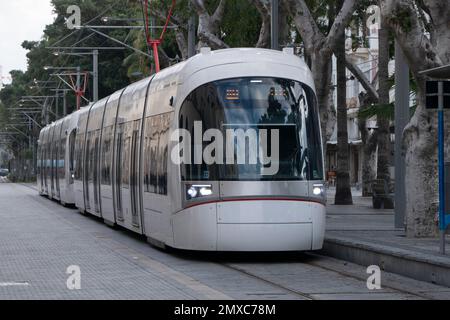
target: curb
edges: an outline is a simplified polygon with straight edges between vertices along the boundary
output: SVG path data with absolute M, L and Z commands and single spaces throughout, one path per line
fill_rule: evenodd
M 383 271 L 394 273 L 421 281 L 431 282 L 431 283 L 450 287 L 450 258 L 442 256 L 442 257 L 432 255 L 398 248 L 393 249 L 389 246 L 344 238 L 327 236 L 325 239 L 321 253 L 328 256 L 366 266 L 373 265 L 378 265 Z

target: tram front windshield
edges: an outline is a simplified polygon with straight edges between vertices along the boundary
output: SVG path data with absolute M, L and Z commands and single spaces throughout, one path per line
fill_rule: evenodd
M 239 78 L 212 82 L 197 88 L 185 100 L 181 108 L 178 127 L 188 130 L 191 137 L 191 161 L 181 165 L 181 173 L 183 181 L 199 181 L 206 180 L 225 181 L 246 180 L 250 181 L 265 180 L 323 180 L 322 150 L 316 98 L 311 88 L 297 81 L 275 78 Z M 202 139 L 207 129 L 219 129 L 223 136 L 222 153 L 215 150 L 211 154 L 220 160 L 208 165 L 203 158 L 201 164 L 194 164 L 194 143 L 199 140 L 193 135 L 198 134 L 198 130 L 194 130 L 194 123 L 198 128 L 201 123 Z M 212 150 L 206 148 L 216 139 L 214 137 L 203 142 L 203 150 Z M 230 137 L 234 139 L 232 144 L 226 139 Z M 258 158 L 255 162 L 255 150 Z M 267 170 L 276 167 L 276 171 Z M 239 134 L 244 138 L 239 140 Z M 256 137 L 257 142 L 251 141 Z

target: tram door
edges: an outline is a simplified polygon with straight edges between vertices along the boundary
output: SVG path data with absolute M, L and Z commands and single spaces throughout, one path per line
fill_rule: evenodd
M 95 211 L 96 213 L 100 213 L 99 202 L 99 169 L 98 171 L 99 165 L 99 132 L 98 130 L 95 134 L 94 152 L 93 159 L 93 179 L 94 199 Z
M 41 146 L 42 145 L 38 144 L 37 149 L 37 157 L 36 170 L 36 174 L 38 190 L 41 194 L 42 193 L 41 172 L 41 151 Z
M 85 149 L 84 163 L 83 168 L 84 166 L 83 177 L 83 182 L 84 196 L 85 208 L 88 212 L 90 210 L 90 206 L 89 187 L 89 173 L 91 169 L 90 166 L 90 154 L 89 154 L 91 142 L 91 133 L 88 133 Z
M 169 141 L 169 130 L 173 117 L 173 113 L 167 113 L 146 118 L 145 129 L 145 133 L 143 141 L 142 169 L 143 173 L 143 188 L 142 197 L 145 233 L 155 239 L 160 240 L 167 239 L 172 231 L 170 225 L 170 215 L 164 213 L 170 212 L 170 201 L 168 197 L 168 183 L 167 166 L 169 159 L 168 145 Z
M 59 172 L 60 166 L 60 154 L 61 150 L 60 149 L 60 145 L 59 134 L 56 136 L 57 138 L 54 143 L 55 147 L 54 169 L 55 188 L 55 192 L 54 194 L 55 198 L 60 199 L 60 189 L 59 180 L 60 176 Z M 60 127 L 59 129 L 58 127 L 58 133 L 59 131 Z
M 54 180 L 54 166 L 55 156 L 54 158 L 55 150 L 55 146 L 53 142 L 53 129 L 52 127 L 51 134 L 49 158 L 50 164 L 49 162 L 50 168 L 49 167 L 50 191 L 50 197 L 53 198 L 54 196 L 55 189 Z
M 49 161 L 49 146 L 50 144 L 48 142 L 44 144 L 43 149 L 43 157 L 44 161 L 43 166 L 43 173 L 44 189 L 46 194 L 49 195 L 48 179 L 49 169 L 48 171 Z
M 132 133 L 131 145 L 130 174 L 131 205 L 132 225 L 138 228 L 140 227 L 140 205 L 139 182 L 139 140 L 140 142 L 139 131 L 140 121 L 135 121 Z
M 120 195 L 118 195 L 120 205 L 121 221 L 118 223 L 127 228 L 136 232 L 142 232 L 140 217 L 139 174 L 138 176 L 139 166 L 139 146 L 140 134 L 139 136 L 141 120 L 137 120 L 123 124 L 123 131 L 121 136 L 119 137 L 122 141 L 120 168 L 120 176 L 121 178 L 119 182 Z
M 44 176 L 45 178 L 45 149 L 46 145 L 45 143 L 41 145 L 40 154 L 41 159 L 40 162 L 40 176 L 41 190 L 42 192 L 46 192 L 45 189 Z
M 69 159 L 68 178 L 67 176 L 68 181 L 67 185 L 72 185 L 74 182 L 75 161 L 75 151 L 76 133 L 76 129 L 75 129 L 70 133 L 69 140 Z
M 116 220 L 118 224 L 123 224 L 124 219 L 123 215 L 122 206 L 122 187 L 121 189 L 122 181 L 122 167 L 124 155 L 123 154 L 123 141 L 124 143 L 123 134 L 123 124 L 118 124 L 116 130 L 116 135 L 115 162 L 114 160 L 115 168 L 115 191 L 114 200 L 115 208 Z

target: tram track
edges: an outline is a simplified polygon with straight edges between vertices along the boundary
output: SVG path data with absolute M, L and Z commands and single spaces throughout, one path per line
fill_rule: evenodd
M 354 274 L 333 268 L 324 266 L 316 262 L 312 262 L 308 264 L 317 267 L 327 271 L 334 272 L 346 277 L 352 278 L 359 281 L 365 281 L 367 280 L 360 276 L 357 276 Z M 384 283 L 382 287 L 390 289 L 400 293 L 407 294 L 418 297 L 419 298 L 428 300 L 432 299 L 429 296 L 408 290 L 402 289 L 396 286 L 387 285 Z M 314 258 L 321 257 L 325 257 L 314 253 L 306 253 L 306 255 L 307 255 Z
M 217 263 L 222 266 L 240 273 L 252 278 L 270 285 L 271 286 L 282 290 L 290 294 L 293 294 L 302 297 L 303 299 L 310 300 L 316 300 L 316 298 L 315 298 L 310 294 L 293 289 L 287 287 L 279 284 L 271 280 L 267 279 L 255 274 L 251 273 L 246 270 L 231 265 L 227 263 Z
M 287 293 L 295 295 L 307 300 L 320 300 L 315 296 L 321 293 L 308 293 L 298 290 L 290 288 L 284 285 L 260 275 L 256 274 L 232 264 L 224 262 L 215 262 L 223 267 L 230 269 L 257 280 L 265 283 L 271 286 L 282 290 Z M 306 262 L 298 262 L 330 272 L 336 273 L 344 277 L 350 278 L 358 281 L 365 282 L 366 280 L 364 277 L 356 275 L 350 272 L 346 272 L 338 269 L 323 265 L 319 262 L 311 261 Z M 382 289 L 391 289 L 393 293 L 399 293 L 416 297 L 419 299 L 431 300 L 432 298 L 427 295 L 416 291 L 406 290 L 394 285 L 383 284 Z M 329 258 L 313 253 L 304 253 L 304 255 L 314 259 L 320 258 Z

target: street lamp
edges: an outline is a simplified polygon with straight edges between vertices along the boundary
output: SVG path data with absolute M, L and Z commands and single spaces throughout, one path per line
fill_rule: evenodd
M 142 20 L 142 18 L 125 18 L 111 17 L 105 16 L 101 18 L 101 21 L 105 23 L 112 21 L 122 21 L 131 22 L 129 21 L 137 22 L 141 22 Z
M 76 70 L 80 67 L 61 67 L 47 66 L 43 66 L 44 70 Z

